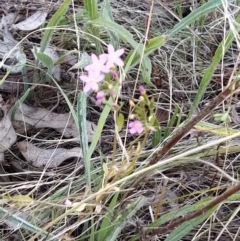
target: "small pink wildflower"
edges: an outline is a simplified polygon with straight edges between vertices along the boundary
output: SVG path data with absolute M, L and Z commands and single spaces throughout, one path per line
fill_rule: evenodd
M 72 205 L 72 202 L 70 200 L 66 199 L 64 203 L 64 205 L 68 206 L 68 207 Z
M 109 68 L 104 65 L 105 64 L 107 60 L 107 56 L 104 54 L 100 55 L 99 58 L 94 54 L 91 55 L 92 63 L 92 64 L 87 65 L 85 68 L 86 71 L 88 71 L 88 73 L 94 73 L 95 75 L 99 75 L 102 73 L 100 72 L 107 73 L 111 70 Z
M 96 99 L 103 99 L 105 97 L 105 93 L 103 91 L 99 91 L 98 93 L 97 91 Z
M 105 98 L 105 93 L 102 91 L 98 91 L 100 92 L 97 92 L 95 105 L 98 106 L 100 106 L 102 102 Z
M 146 93 L 146 91 L 144 87 L 143 86 L 139 86 L 139 91 L 141 95 L 147 94 Z
M 87 92 L 91 90 L 96 91 L 98 91 L 99 88 L 98 83 L 102 81 L 104 79 L 104 75 L 100 74 L 101 75 L 96 75 L 91 73 L 90 75 L 90 72 L 88 76 L 84 75 L 80 76 L 80 79 L 84 82 L 86 83 L 83 90 L 85 92 Z
M 143 125 L 141 121 L 137 120 L 134 121 L 129 123 L 129 132 L 132 134 L 141 134 L 143 131 Z
M 114 80 L 116 80 L 118 78 L 118 74 L 117 71 L 113 70 L 112 69 L 111 73 Z
M 119 66 L 120 67 L 121 67 L 125 64 L 124 63 L 120 57 L 124 52 L 124 49 L 119 49 L 115 51 L 113 45 L 109 44 L 108 47 L 108 54 L 106 54 L 107 58 L 107 62 L 106 65 L 108 68 L 112 68 L 114 65 L 115 64 Z
M 109 93 L 109 95 L 113 97 L 115 94 L 115 92 L 112 88 Z
M 116 102 L 112 104 L 113 109 L 114 108 L 117 108 L 118 106 L 118 104 Z
M 102 103 L 102 99 L 98 99 L 95 101 L 95 105 L 99 107 L 99 105 L 100 107 Z

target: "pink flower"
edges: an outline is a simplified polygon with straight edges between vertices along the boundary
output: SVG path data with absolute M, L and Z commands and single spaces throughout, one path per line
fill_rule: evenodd
M 113 79 L 117 79 L 118 77 L 118 75 L 117 71 L 113 70 L 111 72 Z
M 66 199 L 64 203 L 64 205 L 68 206 L 68 207 L 72 205 L 72 202 L 70 200 Z
M 107 60 L 107 56 L 104 54 L 100 55 L 99 58 L 94 54 L 91 55 L 92 63 L 92 64 L 87 65 L 85 68 L 86 72 L 87 70 L 89 74 L 92 73 L 94 73 L 95 75 L 99 75 L 102 73 L 100 72 L 107 73 L 111 70 L 104 65 L 105 64 Z
M 146 91 L 144 87 L 143 86 L 139 86 L 139 91 L 141 95 L 147 94 L 146 93 Z
M 143 131 L 143 125 L 141 121 L 137 120 L 134 121 L 129 123 L 129 132 L 132 134 L 141 134 Z
M 113 97 L 115 94 L 115 92 L 112 88 L 109 93 L 109 95 Z
M 99 88 L 98 83 L 102 81 L 104 79 L 104 75 L 100 74 L 101 75 L 96 75 L 92 73 L 88 73 L 90 74 L 88 76 L 84 75 L 80 76 L 80 79 L 84 82 L 86 83 L 83 90 L 85 92 L 87 92 L 91 90 L 96 91 L 98 91 Z
M 97 91 L 96 99 L 103 99 L 105 97 L 105 93 L 103 91 L 99 91 L 98 93 Z
M 107 58 L 107 62 L 106 65 L 108 68 L 112 68 L 114 65 L 115 64 L 119 66 L 120 67 L 121 67 L 125 64 L 124 63 L 120 57 L 124 52 L 124 49 L 119 49 L 115 51 L 113 46 L 110 43 L 108 46 L 108 54 L 106 54 Z
M 118 104 L 116 102 L 112 104 L 113 109 L 114 108 L 117 108 L 118 106 Z
M 102 91 L 98 91 L 100 92 L 97 92 L 95 105 L 98 106 L 100 106 L 102 102 L 105 98 L 105 93 Z

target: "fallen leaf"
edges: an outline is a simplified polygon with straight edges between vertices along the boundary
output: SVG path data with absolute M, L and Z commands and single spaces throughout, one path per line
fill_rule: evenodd
M 28 204 L 33 204 L 34 200 L 30 197 L 25 195 L 21 195 L 22 194 L 18 195 L 10 196 L 5 196 L 5 200 L 6 198 L 9 202 L 10 201 L 14 203 L 10 205 L 13 207 L 20 207 L 30 205 Z
M 3 39 L 4 43 L 6 43 L 17 44 L 18 42 L 18 41 L 14 39 L 13 35 L 10 33 L 8 25 L 6 16 L 3 15 L 2 17 L 0 26 L 3 32 Z
M 48 168 L 53 168 L 57 167 L 68 158 L 75 157 L 82 158 L 82 152 L 81 148 L 77 147 L 71 149 L 59 148 L 49 149 L 45 149 L 39 148 L 33 145 L 33 144 L 26 141 L 21 141 L 23 142 L 18 142 L 17 145 L 20 151 L 26 160 L 34 166 L 37 167 L 43 167 L 47 165 Z
M 0 122 L 0 153 L 3 153 L 4 151 L 9 149 L 15 142 L 17 138 L 16 132 L 12 126 L 12 124 L 8 115 L 4 114 L 4 115 Z
M 29 17 L 23 21 L 18 23 L 19 24 L 13 24 L 12 27 L 16 29 L 27 31 L 35 30 L 36 29 L 42 25 L 45 21 L 48 13 L 46 12 L 41 11 L 37 11 Z
M 0 25 L 0 30 L 2 30 L 3 34 L 3 41 L 0 41 L 0 58 L 4 58 L 7 53 L 8 63 L 5 58 L 4 61 L 1 66 L 2 67 L 6 70 L 11 72 L 12 73 L 17 73 L 21 72 L 26 63 L 27 59 L 25 54 L 18 45 L 18 41 L 15 40 L 13 36 L 9 31 L 7 21 L 5 16 L 2 16 L 1 22 Z M 12 51 L 10 55 L 9 54 L 10 51 Z
M 14 120 L 13 122 L 12 120 L 12 125 L 17 134 L 27 134 L 25 133 L 34 127 L 26 123 L 21 122 L 23 121 L 18 121 Z
M 76 55 L 72 54 L 69 54 L 65 56 L 62 61 L 63 62 L 72 66 L 76 64 L 77 62 L 78 57 Z
M 2 152 L 0 152 L 0 163 L 4 161 L 4 153 Z
M 18 41 L 15 40 L 13 36 L 9 31 L 9 29 L 7 23 L 6 17 L 3 15 L 1 19 L 0 25 L 0 29 L 3 35 L 3 42 L 1 39 L 0 44 L 0 57 L 2 58 L 11 51 L 13 50 L 13 51 L 9 56 L 8 54 L 8 58 L 15 58 L 15 54 L 21 49 L 18 47 L 14 47 L 17 45 Z
M 36 128 L 51 128 L 55 129 L 66 137 L 68 138 L 71 137 L 79 138 L 78 128 L 77 127 L 72 117 L 69 113 L 63 114 L 58 114 L 42 108 L 31 107 L 23 103 L 22 103 L 17 110 L 14 116 L 14 120 L 23 122 L 35 127 Z M 92 139 L 97 126 L 94 123 L 87 121 L 87 127 L 88 139 L 90 143 Z
M 13 23 L 17 21 L 21 18 L 21 14 L 20 16 L 17 12 L 11 12 L 9 13 L 8 13 L 5 15 L 5 19 L 8 26 L 11 26 L 13 24 L 15 24 Z

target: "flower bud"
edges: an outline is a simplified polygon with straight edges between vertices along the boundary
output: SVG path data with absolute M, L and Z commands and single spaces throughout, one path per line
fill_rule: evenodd
M 131 120 L 135 118 L 135 115 L 134 114 L 130 114 L 129 116 L 129 120 L 130 118 Z
M 129 105 L 132 107 L 135 107 L 135 103 L 130 99 L 129 101 Z
M 141 95 L 147 94 L 146 93 L 146 91 L 144 87 L 143 86 L 139 86 L 139 91 Z
M 110 85 L 109 83 L 108 88 L 110 91 L 113 87 L 113 85 L 111 84 Z

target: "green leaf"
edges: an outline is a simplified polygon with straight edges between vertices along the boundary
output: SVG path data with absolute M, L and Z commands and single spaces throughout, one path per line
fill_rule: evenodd
M 90 37 L 93 41 L 94 42 L 96 47 L 96 51 L 98 55 L 101 54 L 102 51 L 100 39 L 100 33 L 99 29 L 94 26 L 90 23 L 87 23 L 87 28 L 85 28 L 85 31 L 90 33 Z M 97 0 L 84 0 L 84 7 L 86 10 L 88 14 L 88 18 L 91 20 L 93 20 L 97 18 L 98 16 L 98 9 Z
M 151 81 L 152 66 L 151 61 L 149 58 L 145 57 L 144 60 L 144 62 L 142 66 L 141 67 L 141 71 L 143 79 L 146 84 L 151 87 L 155 87 L 153 83 Z
M 122 40 L 129 42 L 131 45 L 136 47 L 138 45 L 136 41 L 133 39 L 133 35 L 126 29 L 123 26 L 116 23 L 108 19 L 101 17 L 98 18 L 90 21 L 88 22 L 90 23 L 97 27 L 103 27 L 116 33 L 122 38 Z
M 174 113 L 167 125 L 167 127 L 164 133 L 164 139 L 168 137 L 170 134 L 172 130 L 172 128 L 174 124 L 176 121 L 177 116 L 179 109 L 176 105 L 175 111 L 174 109 Z
M 155 147 L 160 143 L 161 139 L 161 130 L 160 125 L 157 119 L 156 118 L 157 117 L 153 117 L 155 118 L 154 124 L 154 129 L 155 127 L 156 131 L 154 131 L 152 139 L 152 143 L 153 147 Z
M 86 158 L 86 162 L 90 162 L 91 158 L 92 155 L 96 147 L 98 142 L 101 137 L 102 131 L 105 124 L 105 123 L 110 111 L 111 111 L 111 107 L 113 103 L 113 102 L 112 98 L 109 98 L 100 116 L 97 126 L 96 130 L 92 139 L 92 142 L 88 150 L 88 152 Z M 116 86 L 114 89 L 115 93 L 117 93 L 119 88 L 119 86 Z
M 92 19 L 96 19 L 98 16 L 97 1 L 98 0 L 84 0 L 84 7 L 87 11 L 89 15 L 89 18 Z
M 140 57 L 143 53 L 143 44 L 140 44 L 136 42 L 133 38 L 132 34 L 126 29 L 122 26 L 108 19 L 101 17 L 100 17 L 96 19 L 89 22 L 95 26 L 102 27 L 103 27 L 114 32 L 114 33 L 118 34 L 120 38 L 124 41 L 126 41 L 131 45 L 134 50 L 129 53 L 125 60 L 125 63 L 129 63 L 129 59 L 132 59 L 132 61 L 129 69 L 131 69 L 140 63 Z M 166 40 L 166 36 L 158 36 L 160 37 L 156 37 L 152 40 L 149 40 L 149 44 L 145 47 L 144 54 L 142 62 L 141 71 L 143 78 L 146 83 L 147 84 L 153 87 L 154 87 L 150 79 L 151 79 L 151 74 L 152 68 L 150 59 L 147 56 L 162 45 Z M 138 54 L 135 54 L 136 46 Z M 132 54 L 134 54 L 134 57 L 132 58 Z
M 203 198 L 198 202 L 194 204 L 190 205 L 186 205 L 179 209 L 171 210 L 172 211 L 165 213 L 167 214 L 160 215 L 162 216 L 149 225 L 148 229 L 151 230 L 153 228 L 158 227 L 170 221 L 175 218 L 182 216 L 190 212 L 195 211 L 201 208 L 202 208 L 208 204 L 212 201 L 212 198 L 208 197 L 204 198 Z M 134 241 L 139 240 L 139 235 L 136 235 L 129 240 L 130 241 Z
M 114 226 L 111 227 L 112 219 L 111 215 L 108 213 L 103 219 L 101 225 L 98 236 L 98 241 L 105 241 L 105 239 L 108 233 L 111 232 L 111 231 Z M 111 211 L 113 211 L 115 209 L 117 202 L 119 194 L 119 192 L 116 192 L 112 199 L 108 209 Z
M 189 233 L 190 233 L 190 231 L 196 227 L 212 215 L 218 207 L 220 205 L 216 205 L 215 207 L 209 210 L 205 213 L 197 217 L 185 222 L 176 228 L 169 234 L 165 240 L 166 241 L 177 241 L 182 239 L 180 238 L 182 238 Z
M 117 123 L 118 131 L 119 133 L 122 129 L 124 122 L 124 118 L 123 114 L 120 113 L 117 118 Z
M 66 12 L 71 1 L 72 0 L 65 0 L 61 6 L 60 6 L 56 12 L 49 21 L 47 25 L 47 28 L 44 33 L 42 39 L 41 43 L 40 52 L 44 52 L 47 47 L 48 46 L 52 36 L 54 32 L 54 27 L 57 26 L 63 15 L 65 15 Z
M 126 224 L 135 214 L 144 204 L 146 200 L 147 199 L 142 196 L 140 197 L 138 197 L 136 201 L 132 203 L 127 206 L 127 210 L 121 215 L 118 217 L 115 223 L 115 227 L 113 229 L 107 236 L 105 240 L 108 241 L 116 241 L 117 239 L 118 234 L 119 234 Z
M 161 35 L 163 36 L 158 36 L 153 38 L 149 40 L 147 45 L 145 49 L 145 54 L 148 54 L 154 51 L 164 44 L 167 40 L 167 36 L 165 35 Z
M 88 137 L 87 133 L 86 114 L 86 105 L 87 107 L 86 101 L 87 97 L 86 93 L 82 92 L 78 94 L 77 110 L 78 128 L 79 128 L 80 142 L 83 154 L 84 166 L 85 166 L 86 182 L 91 193 L 91 166 L 90 161 L 88 161 L 86 157 L 88 152 Z
M 46 67 L 47 67 L 48 71 L 49 74 L 51 75 L 53 67 L 54 67 L 54 65 L 53 61 L 49 56 L 42 52 L 37 52 L 36 47 L 34 52 L 35 54 L 35 55 L 40 62 Z
M 114 21 L 114 19 L 111 6 L 110 1 L 112 0 L 104 0 L 104 3 L 102 7 L 102 15 L 103 17 L 112 21 Z M 109 42 L 113 45 L 115 49 L 119 49 L 119 37 L 117 33 L 116 35 L 116 33 L 112 31 L 108 31 L 108 34 L 110 38 L 110 41 Z
M 11 109 L 11 118 L 13 121 L 14 117 L 16 111 L 19 107 L 25 100 L 28 96 L 31 90 L 29 87 L 26 92 L 25 92 L 23 96 L 20 96 L 22 97 L 18 100 L 16 102 Z

